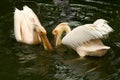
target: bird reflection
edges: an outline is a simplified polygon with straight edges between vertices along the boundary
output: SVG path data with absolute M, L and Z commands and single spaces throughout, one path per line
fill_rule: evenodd
M 54 4 L 60 8 L 62 10 L 61 15 L 62 17 L 63 15 L 62 21 L 69 21 L 73 16 L 72 15 L 74 14 L 72 14 L 69 2 L 69 0 L 53 0 Z

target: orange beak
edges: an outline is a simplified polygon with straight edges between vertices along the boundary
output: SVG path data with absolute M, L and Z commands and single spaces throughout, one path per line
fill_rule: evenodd
M 46 35 L 41 35 L 42 41 L 43 41 L 43 45 L 46 51 L 47 50 L 52 50 L 53 49 L 50 42 L 49 41 Z
M 43 42 L 44 49 L 47 50 L 52 50 L 53 49 L 50 42 L 49 41 L 46 35 L 46 31 L 44 31 L 44 28 L 42 32 L 41 29 L 37 26 L 39 25 L 34 24 L 35 28 L 34 27 L 35 32 L 37 32 L 40 36 Z
M 56 48 L 57 44 L 57 35 L 54 35 L 54 45 Z

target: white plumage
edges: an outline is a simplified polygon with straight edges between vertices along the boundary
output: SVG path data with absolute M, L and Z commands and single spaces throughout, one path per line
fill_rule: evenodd
M 23 10 L 20 10 L 16 8 L 14 14 L 14 29 L 15 37 L 17 41 L 22 42 L 29 44 L 38 44 L 41 40 L 39 36 L 35 31 L 34 33 L 34 24 L 36 24 L 40 26 L 40 25 L 39 21 L 37 17 L 34 13 L 29 7 L 25 6 L 24 5 Z M 34 41 L 37 40 L 36 42 Z
M 42 41 L 45 48 L 47 48 L 47 47 L 51 49 L 52 48 L 51 43 L 50 45 L 48 38 L 47 40 L 46 34 L 47 34 L 45 29 L 44 28 L 40 23 L 39 20 L 33 11 L 29 7 L 25 6 L 24 5 L 23 10 L 20 10 L 16 8 L 14 14 L 14 29 L 15 37 L 18 42 L 22 42 L 28 44 L 38 44 Z
M 102 19 L 99 19 L 97 20 L 92 24 L 87 24 L 80 26 L 77 27 L 67 34 L 62 40 L 62 44 L 66 45 L 72 48 L 77 51 L 77 52 L 80 56 L 84 56 L 88 55 L 93 56 L 101 56 L 111 47 L 105 46 L 104 45 L 101 41 L 100 38 L 104 38 L 106 36 L 111 32 L 114 30 L 108 25 L 106 20 Z M 96 52 L 102 53 L 98 55 L 99 54 Z M 103 54 L 102 52 L 103 50 Z
M 72 47 L 77 45 L 78 46 L 84 44 L 82 43 L 86 43 L 86 42 L 91 40 L 94 39 L 105 38 L 103 37 L 109 34 L 109 33 L 113 31 L 114 30 L 110 27 L 109 26 L 107 23 L 107 21 L 102 19 L 100 19 L 96 20 L 93 24 L 87 24 L 80 26 L 79 26 L 74 29 L 69 33 L 62 39 L 62 43 L 68 45 Z M 72 42 L 72 44 L 68 44 L 71 43 Z

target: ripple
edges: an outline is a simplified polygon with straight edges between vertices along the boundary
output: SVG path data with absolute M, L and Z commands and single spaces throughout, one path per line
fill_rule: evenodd
M 119 33 L 120 12 L 119 7 L 120 9 L 120 5 L 103 1 L 86 0 L 78 4 L 70 4 L 70 8 L 72 13 L 68 16 L 66 17 L 62 12 L 63 10 L 52 4 L 38 3 L 34 4 L 40 7 L 36 8 L 32 8 L 35 6 L 31 7 L 31 8 L 35 10 L 42 24 L 46 29 L 48 31 L 48 35 L 52 43 L 52 41 L 53 41 L 51 33 L 52 29 L 59 23 L 63 21 L 68 21 L 70 24 L 71 28 L 75 28 L 76 26 L 81 25 L 87 23 L 91 23 L 97 19 L 99 18 L 103 18 L 109 21 L 111 26 L 115 29 L 114 33 L 106 41 L 105 44 L 111 46 L 111 48 L 105 56 L 99 58 L 97 57 L 87 57 L 84 59 L 78 59 L 78 56 L 79 57 L 75 51 L 70 49 L 65 46 L 60 46 L 52 51 L 51 52 L 45 51 L 41 45 L 33 46 L 28 45 L 16 42 L 14 37 L 13 28 L 13 17 L 12 12 L 8 13 L 8 15 L 5 15 L 0 17 L 0 21 L 2 21 L 0 24 L 1 27 L 0 32 L 0 40 L 1 38 L 0 45 L 1 58 L 0 62 L 3 68 L 5 65 L 5 69 L 1 69 L 3 73 L 5 70 L 6 72 L 6 65 L 7 67 L 11 65 L 13 65 L 12 66 L 11 70 L 8 70 L 9 73 L 11 73 L 13 68 L 17 68 L 16 71 L 18 80 L 118 80 L 120 77 L 120 66 L 119 68 L 120 62 L 120 56 L 119 52 L 120 48 L 119 36 L 120 32 Z M 15 62 L 17 63 L 12 63 Z

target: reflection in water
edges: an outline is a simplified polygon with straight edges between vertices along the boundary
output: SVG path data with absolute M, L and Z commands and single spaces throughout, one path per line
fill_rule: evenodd
M 100 57 L 87 57 L 84 59 L 80 59 L 76 52 L 65 46 L 60 46 L 53 51 L 49 52 L 44 50 L 42 46 L 38 45 L 33 46 L 20 43 L 16 43 L 13 32 L 13 11 L 9 10 L 9 13 L 0 16 L 0 28 L 1 26 L 0 33 L 0 63 L 0 79 L 5 80 L 57 80 L 119 80 L 120 76 L 120 53 L 119 55 L 120 47 L 120 38 L 118 37 L 120 34 L 120 27 L 119 29 L 120 21 L 120 9 L 119 11 L 120 6 L 114 3 L 114 4 L 108 2 L 89 0 L 84 0 L 86 1 L 81 1 L 81 4 L 70 4 L 70 9 L 72 13 L 72 18 L 69 18 L 69 21 L 72 26 L 70 27 L 73 28 L 77 26 L 75 25 L 79 25 L 92 22 L 99 18 L 103 18 L 109 21 L 109 23 L 113 28 L 115 30 L 110 36 L 107 40 L 103 40 L 103 42 L 107 45 L 111 47 L 111 48 L 105 56 L 98 58 Z M 48 37 L 51 41 L 53 44 L 53 37 L 51 34 L 52 29 L 60 22 L 63 20 L 60 20 L 64 17 L 62 15 L 62 11 L 61 7 L 60 9 L 56 8 L 56 6 L 51 4 L 44 4 L 42 3 L 38 5 L 41 7 L 36 6 L 36 4 L 31 3 L 27 3 L 36 13 L 40 10 L 40 15 L 38 12 L 38 16 L 42 24 L 46 29 L 48 33 Z M 23 3 L 19 3 L 19 5 L 14 5 L 20 8 L 20 4 L 25 4 Z
M 53 0 L 54 4 L 59 7 L 62 11 L 60 16 L 64 16 L 62 18 L 62 21 L 68 21 L 73 17 L 72 14 L 70 7 L 69 0 Z

